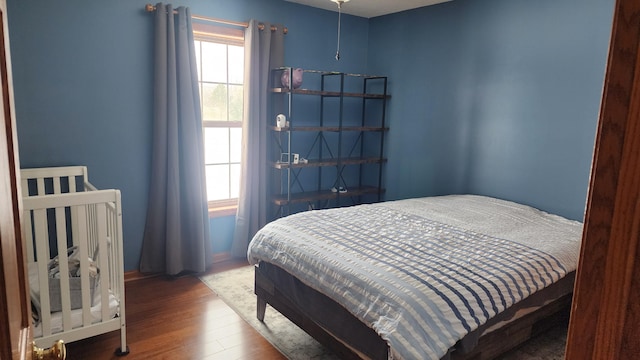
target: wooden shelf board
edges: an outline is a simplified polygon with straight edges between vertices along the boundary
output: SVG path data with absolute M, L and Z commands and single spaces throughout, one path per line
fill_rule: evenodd
M 388 127 L 361 126 L 345 126 L 341 127 L 337 126 L 305 126 L 285 127 L 281 127 L 271 126 L 270 129 L 274 131 L 280 132 L 293 131 L 325 131 L 329 132 L 350 131 L 360 131 L 373 132 L 388 131 Z
M 281 195 L 272 197 L 272 200 L 276 205 L 281 206 L 290 204 L 315 201 L 320 200 L 327 200 L 336 199 L 339 197 L 345 197 L 358 196 L 368 194 L 384 193 L 385 189 L 371 186 L 365 186 L 365 187 L 350 189 L 344 193 L 333 192 L 329 190 L 319 191 L 314 191 L 299 193 L 293 193 L 288 201 L 286 196 Z
M 287 93 L 307 95 L 317 95 L 329 97 L 340 97 L 341 95 L 345 97 L 353 97 L 371 99 L 388 99 L 392 96 L 381 94 L 372 94 L 356 93 L 346 92 L 342 93 L 338 91 L 326 91 L 306 89 L 299 89 L 277 88 L 271 88 L 271 92 L 276 93 Z
M 303 163 L 293 164 L 277 162 L 272 162 L 271 166 L 277 169 L 287 169 L 290 165 L 292 169 L 293 168 L 316 167 L 331 166 L 338 166 L 338 159 L 325 159 L 321 160 L 315 159 L 309 159 L 307 163 Z M 362 164 L 383 163 L 388 160 L 385 158 L 381 159 L 378 157 L 363 158 L 359 157 L 355 157 L 353 158 L 344 158 L 340 161 L 342 165 L 355 165 Z

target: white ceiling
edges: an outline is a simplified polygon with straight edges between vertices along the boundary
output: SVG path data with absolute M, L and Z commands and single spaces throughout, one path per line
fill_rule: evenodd
M 452 0 L 351 0 L 342 4 L 342 12 L 348 14 L 368 18 L 389 14 L 406 10 L 447 2 Z M 287 1 L 301 4 L 323 9 L 337 11 L 338 9 L 337 3 L 330 0 L 285 0 Z

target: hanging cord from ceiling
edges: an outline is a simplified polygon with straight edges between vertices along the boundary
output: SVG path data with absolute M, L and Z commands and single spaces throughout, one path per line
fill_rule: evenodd
M 343 3 L 348 1 L 350 0 L 330 0 L 337 3 L 339 16 L 338 16 L 337 37 L 337 49 L 336 54 L 335 56 L 336 60 L 340 60 L 340 47 L 341 19 L 341 8 Z

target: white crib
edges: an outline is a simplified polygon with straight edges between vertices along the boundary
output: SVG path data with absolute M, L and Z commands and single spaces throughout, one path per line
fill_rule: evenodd
M 21 169 L 21 183 L 23 199 L 23 216 L 32 304 L 35 313 L 39 313 L 39 320 L 34 322 L 34 336 L 37 347 L 48 347 L 55 341 L 61 339 L 66 342 L 71 342 L 111 331 L 120 330 L 120 346 L 116 351 L 117 355 L 127 355 L 123 256 L 121 199 L 119 190 L 97 190 L 88 180 L 87 168 L 82 166 Z M 70 260 L 80 260 L 71 263 L 72 268 L 78 270 L 75 277 L 64 276 L 51 277 L 49 266 L 57 254 L 59 274 L 69 274 L 70 259 L 67 252 L 71 247 L 77 252 Z

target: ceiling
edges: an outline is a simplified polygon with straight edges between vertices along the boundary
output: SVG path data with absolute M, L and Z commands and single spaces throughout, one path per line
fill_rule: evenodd
M 432 5 L 452 0 L 351 0 L 342 4 L 342 12 L 348 14 L 368 18 L 389 14 L 406 10 Z M 338 9 L 337 3 L 331 0 L 285 0 L 292 2 L 328 10 L 337 11 Z

